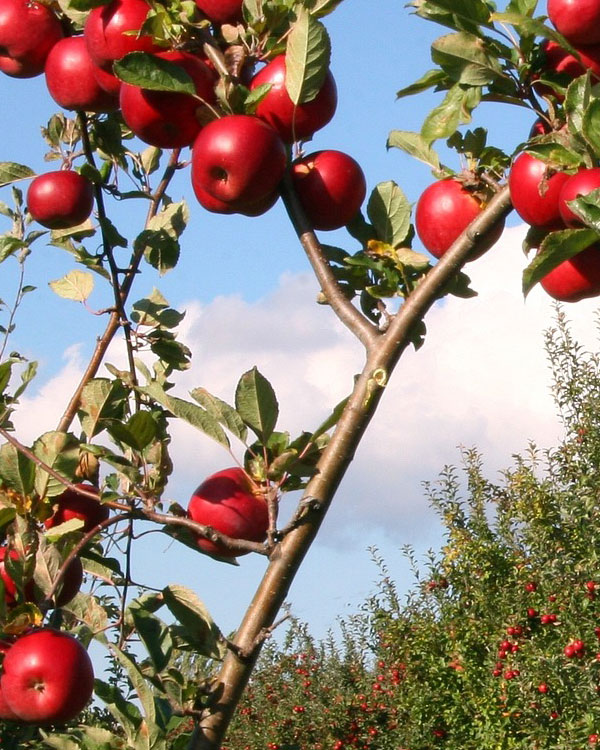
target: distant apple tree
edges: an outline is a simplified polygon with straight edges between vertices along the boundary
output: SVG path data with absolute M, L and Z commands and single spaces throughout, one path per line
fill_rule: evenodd
M 342 0 L 109 0 L 61 0 L 53 6 L 20 0 L 0 0 L 0 71 L 22 79 L 45 73 L 49 94 L 62 109 L 41 131 L 57 169 L 38 175 L 19 159 L 0 163 L 0 182 L 7 190 L 0 210 L 9 225 L 0 242 L 0 261 L 17 266 L 16 288 L 3 296 L 1 384 L 0 512 L 1 642 L 0 712 L 3 747 L 103 748 L 215 750 L 219 748 L 292 583 L 403 352 L 424 342 L 426 313 L 443 295 L 473 296 L 463 267 L 497 240 L 511 203 L 531 226 L 526 245 L 535 252 L 522 277 L 525 294 L 538 282 L 555 298 L 571 302 L 600 293 L 598 162 L 600 155 L 599 40 L 582 43 L 570 26 L 561 34 L 536 14 L 536 1 L 512 0 L 501 13 L 485 0 L 414 0 L 415 13 L 448 29 L 431 47 L 433 68 L 397 93 L 402 97 L 433 89 L 443 95 L 418 132 L 392 130 L 387 143 L 428 164 L 436 180 L 418 201 L 413 219 L 404 191 L 392 180 L 378 184 L 367 198 L 363 170 L 351 156 L 334 150 L 307 153 L 305 142 L 334 116 L 337 90 L 329 66 L 331 42 L 323 21 Z M 180 239 L 188 222 L 187 206 L 168 197 L 174 175 L 189 171 L 191 198 L 212 213 L 245 215 L 255 222 L 281 197 L 320 286 L 320 301 L 354 334 L 366 360 L 347 398 L 296 437 L 279 424 L 278 398 L 256 363 L 249 363 L 229 404 L 198 385 L 186 398 L 176 394 L 177 377 L 194 356 L 176 336 L 182 317 L 158 291 L 139 300 L 134 292 L 138 278 L 177 272 Z M 64 301 L 86 302 L 95 283 L 105 288 L 105 328 L 56 428 L 26 445 L 10 421 L 37 366 L 8 346 L 26 298 L 36 293 L 22 273 L 33 245 L 46 242 L 65 250 L 75 268 L 50 286 Z M 150 522 L 173 539 L 221 562 L 246 553 L 265 555 L 269 563 L 238 629 L 226 638 L 202 604 L 201 594 L 174 583 L 157 592 L 133 583 L 129 574 L 137 521 Z M 169 499 L 168 481 L 177 459 L 168 454 L 173 421 L 183 420 L 227 450 L 239 445 L 236 465 L 207 477 L 187 509 Z M 484 128 L 465 129 L 479 104 L 488 101 L 531 109 L 533 128 L 514 158 L 489 143 Z M 95 707 L 81 714 L 91 696 L 90 663 L 84 648 L 94 640 L 106 648 L 111 677 L 94 681 Z M 279 499 L 290 490 L 302 490 L 296 511 L 285 525 L 278 521 Z M 321 232 L 346 226 L 348 249 L 321 243 Z M 443 164 L 433 146 L 441 140 L 457 153 L 457 170 Z M 108 347 L 120 340 L 126 364 L 120 370 L 105 361 Z M 131 216 L 117 227 L 115 200 L 132 205 Z M 190 678 L 189 660 L 204 667 Z M 146 217 L 133 228 L 137 205 Z M 413 248 L 417 234 L 427 254 Z M 563 10 L 552 20 L 562 28 Z

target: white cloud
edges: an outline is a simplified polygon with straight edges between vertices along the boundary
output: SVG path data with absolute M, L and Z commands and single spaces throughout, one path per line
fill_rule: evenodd
M 480 447 L 491 475 L 509 465 L 511 454 L 524 450 L 530 438 L 545 447 L 553 444 L 561 433 L 550 394 L 550 376 L 543 349 L 542 332 L 554 322 L 553 304 L 541 289 L 534 289 L 525 303 L 520 292 L 520 275 L 525 263 L 520 248 L 524 227 L 509 228 L 495 248 L 467 269 L 479 297 L 469 300 L 451 298 L 433 308 L 427 319 L 428 334 L 420 352 L 407 351 L 388 385 L 379 410 L 341 488 L 328 525 L 335 540 L 356 528 L 385 527 L 387 534 L 417 533 L 430 516 L 421 492 L 421 481 L 434 479 L 445 464 L 461 462 L 457 445 Z M 311 276 L 286 274 L 269 296 L 250 304 L 238 296 L 219 297 L 206 304 L 190 300 L 180 334 L 193 352 L 193 368 L 178 377 L 177 391 L 181 394 L 199 385 L 231 402 L 239 375 L 255 365 L 274 384 L 281 410 L 280 427 L 294 433 L 315 427 L 347 393 L 364 359 L 359 345 L 326 307 L 315 304 L 317 287 Z M 185 425 L 174 425 L 172 451 L 175 467 L 170 493 L 183 504 L 203 477 L 232 462 L 223 449 Z M 25 401 L 16 423 L 21 436 L 38 435 L 42 421 L 51 430 L 82 368 L 76 347 L 67 353 L 65 368 Z M 591 323 L 597 300 L 590 300 L 566 307 L 577 337 L 593 346 L 595 328 Z M 233 448 L 241 458 L 240 445 Z

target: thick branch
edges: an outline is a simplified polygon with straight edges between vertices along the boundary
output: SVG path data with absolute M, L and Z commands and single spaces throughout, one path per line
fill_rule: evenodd
M 294 228 L 311 264 L 328 304 L 332 307 L 340 321 L 354 333 L 364 346 L 368 347 L 375 342 L 378 336 L 378 328 L 368 321 L 344 294 L 324 255 L 320 244 L 291 185 L 290 178 L 285 176 L 282 187 L 282 196 Z
M 234 651 L 228 652 L 213 687 L 214 702 L 208 706 L 191 745 L 192 750 L 218 750 L 255 664 L 260 648 L 257 639 L 260 633 L 271 625 L 285 600 L 294 577 L 320 526 L 324 516 L 370 421 L 375 412 L 385 386 L 397 361 L 410 342 L 412 330 L 438 298 L 444 287 L 463 266 L 479 238 L 500 221 L 511 208 L 508 188 L 503 188 L 484 211 L 428 274 L 407 300 L 392 322 L 388 330 L 371 349 L 364 368 L 357 381 L 332 437 L 317 466 L 318 472 L 305 489 L 304 498 L 315 502 L 306 504 L 306 512 L 301 523 L 286 536 L 272 554 L 269 565 L 235 637 L 235 643 L 240 653 L 252 653 L 252 657 L 241 660 Z

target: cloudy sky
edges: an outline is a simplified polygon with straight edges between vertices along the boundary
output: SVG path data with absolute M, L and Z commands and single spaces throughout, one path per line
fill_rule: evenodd
M 525 260 L 520 248 L 524 226 L 507 228 L 501 240 L 486 256 L 466 268 L 479 295 L 470 300 L 451 298 L 433 308 L 427 319 L 428 333 L 424 347 L 419 352 L 408 351 L 397 367 L 376 416 L 339 491 L 329 517 L 290 595 L 295 612 L 321 630 L 333 624 L 337 615 L 355 608 L 372 589 L 377 574 L 366 549 L 377 545 L 404 587 L 409 583 L 400 548 L 411 543 L 420 552 L 439 543 L 439 526 L 423 494 L 421 482 L 434 480 L 446 464 L 460 464 L 460 446 L 477 446 L 483 454 L 487 473 L 493 479 L 530 440 L 545 448 L 559 440 L 560 432 L 550 393 L 550 375 L 543 349 L 543 331 L 554 323 L 553 302 L 538 288 L 524 301 L 520 291 L 520 276 Z M 181 336 L 194 352 L 193 367 L 177 381 L 180 394 L 200 385 L 231 402 L 239 374 L 256 365 L 274 385 L 281 406 L 280 427 L 293 433 L 316 426 L 347 393 L 354 373 L 361 369 L 362 350 L 328 308 L 315 304 L 316 282 L 306 273 L 285 273 L 271 293 L 250 303 L 238 294 L 218 297 L 207 303 L 189 299 Z M 197 589 L 217 618 L 234 627 L 237 610 L 247 598 L 265 563 L 262 559 L 243 558 L 235 569 L 171 546 L 158 535 L 146 537 L 137 558 L 141 579 L 165 582 L 176 579 Z M 185 425 L 174 428 L 172 451 L 175 464 L 169 496 L 185 505 L 196 485 L 207 475 L 232 463 L 226 451 Z M 61 369 L 23 401 L 16 423 L 17 433 L 25 442 L 39 433 L 42 421 L 51 430 L 84 365 L 77 345 L 66 351 Z M 566 307 L 575 335 L 587 346 L 595 347 L 593 317 L 597 304 L 594 299 Z M 236 591 L 235 597 L 223 600 L 222 591 Z M 318 580 L 321 594 L 315 598 L 314 581 Z M 108 360 L 119 363 L 118 350 Z

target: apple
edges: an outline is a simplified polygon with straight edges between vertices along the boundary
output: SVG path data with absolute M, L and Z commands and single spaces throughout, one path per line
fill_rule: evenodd
M 318 230 L 331 230 L 341 228 L 350 222 L 357 214 L 364 200 L 366 193 L 366 181 L 360 165 L 350 156 L 342 152 L 334 150 L 322 150 L 310 154 L 295 161 L 291 166 L 290 174 L 293 187 L 311 225 Z
M 508 175 L 508 183 L 513 206 L 522 219 L 530 225 L 540 227 L 562 225 L 559 207 L 559 194 L 564 183 L 569 179 L 570 175 L 562 172 L 553 172 L 545 162 L 523 151 L 514 161 Z
M 222 213 L 244 213 L 271 201 L 283 176 L 287 161 L 286 147 L 274 129 L 259 118 L 248 115 L 229 115 L 213 121 L 202 128 L 193 144 L 191 170 L 192 186 L 199 202 L 204 205 L 203 201 L 211 200 L 214 206 L 205 205 L 210 210 L 218 210 Z
M 212 528 L 234 539 L 261 542 L 265 540 L 269 526 L 268 507 L 264 497 L 241 468 L 233 467 L 215 473 L 202 482 L 191 497 L 188 508 L 188 515 L 192 520 Z M 208 554 L 230 558 L 243 553 L 234 551 L 221 544 L 199 536 L 197 540 L 199 548 Z
M 112 66 L 104 67 L 100 67 L 94 63 L 93 66 L 92 71 L 100 87 L 118 100 L 122 83 L 120 79 L 116 77 L 112 71 Z
M 92 663 L 86 650 L 77 639 L 67 633 L 49 628 L 40 628 L 20 636 L 7 652 L 2 663 L 2 674 L 0 678 L 0 691 L 9 709 L 23 722 L 41 725 L 63 723 L 76 717 L 85 707 L 92 695 L 94 677 Z
M 61 22 L 48 5 L 28 0 L 0 0 L 0 71 L 10 76 L 21 78 L 35 77 L 43 72 L 47 56 L 54 44 L 64 36 Z
M 161 48 L 156 44 L 152 36 L 138 33 L 146 19 L 151 7 L 145 0 L 112 0 L 108 4 L 93 8 L 89 13 L 84 26 L 84 36 L 91 57 L 96 65 L 105 68 L 109 67 L 113 61 L 121 59 L 125 54 L 135 51 L 154 52 Z
M 548 0 L 547 7 L 548 16 L 557 30 L 573 44 L 591 44 L 600 43 L 600 0 Z
M 0 721 L 18 721 L 19 719 L 17 715 L 10 709 L 4 698 L 1 687 L 0 688 Z M 4 640 L 0 642 L 0 653 L 4 659 L 4 657 L 12 645 L 12 641 L 10 642 Z M 0 676 L 1 674 L 1 664 L 0 666 Z
M 118 100 L 101 87 L 95 74 L 97 67 L 92 61 L 85 40 L 81 35 L 62 38 L 54 45 L 47 58 L 45 68 L 45 76 L 48 90 L 53 99 L 62 107 L 69 110 L 79 110 L 93 112 L 108 112 L 118 109 Z
M 255 114 L 272 126 L 286 143 L 308 139 L 331 120 L 337 107 L 337 91 L 335 81 L 330 71 L 328 71 L 324 83 L 315 98 L 305 103 L 294 105 L 285 87 L 285 54 L 276 57 L 257 73 L 250 83 L 251 91 L 260 85 L 271 84 L 270 90 L 257 106 Z
M 55 513 L 45 521 L 45 525 L 48 529 L 75 518 L 84 521 L 82 531 L 86 533 L 92 530 L 99 524 L 108 519 L 110 512 L 109 507 L 90 497 L 68 487 L 63 493 L 53 500 L 55 507 Z M 97 493 L 98 489 L 93 485 L 81 482 L 74 487 L 90 492 Z
M 554 299 L 565 302 L 576 302 L 582 299 L 600 296 L 600 243 L 594 243 L 571 258 L 561 263 L 541 279 L 540 283 L 543 289 Z
M 242 12 L 243 0 L 195 0 L 197 6 L 211 22 L 218 24 L 235 24 L 242 20 Z
M 81 561 L 78 557 L 74 557 L 68 566 L 62 580 L 61 586 L 55 599 L 55 607 L 62 607 L 72 600 L 79 591 L 83 580 L 83 567 Z M 4 587 L 4 597 L 6 605 L 10 607 L 17 603 L 17 586 L 5 567 L 5 560 L 7 552 L 11 560 L 19 560 L 19 553 L 12 548 L 9 553 L 7 546 L 1 546 L 0 551 L 0 574 Z M 33 584 L 31 580 L 25 583 L 24 596 L 26 601 L 36 601 Z
M 436 258 L 440 258 L 469 225 L 482 211 L 484 204 L 473 192 L 468 190 L 460 180 L 453 178 L 447 178 L 433 183 L 424 190 L 417 203 L 415 214 L 415 227 L 418 235 L 426 249 Z M 470 254 L 469 261 L 481 256 L 499 239 L 504 227 L 504 221 L 497 224 L 479 243 L 476 253 Z
M 569 208 L 568 202 L 582 196 L 586 195 L 596 189 L 600 188 L 600 168 L 591 168 L 587 169 L 583 168 L 566 180 L 561 188 L 559 196 L 559 209 L 561 217 L 565 224 L 569 227 L 575 228 L 584 226 L 584 222 Z
M 199 100 L 189 94 L 149 90 L 123 83 L 120 92 L 120 105 L 123 118 L 128 127 L 140 138 L 147 143 L 162 148 L 177 148 L 191 145 L 202 127 L 197 115 L 205 109 Z M 190 53 L 178 51 L 167 51 L 155 54 L 157 58 L 169 61 L 183 68 L 193 80 L 198 98 L 212 104 L 215 100 L 214 84 L 215 80 L 213 71 L 200 59 Z
M 92 183 L 86 178 L 72 170 L 59 170 L 39 175 L 32 180 L 27 192 L 27 207 L 33 219 L 44 226 L 51 229 L 64 229 L 79 225 L 89 217 L 93 208 L 94 196 Z

